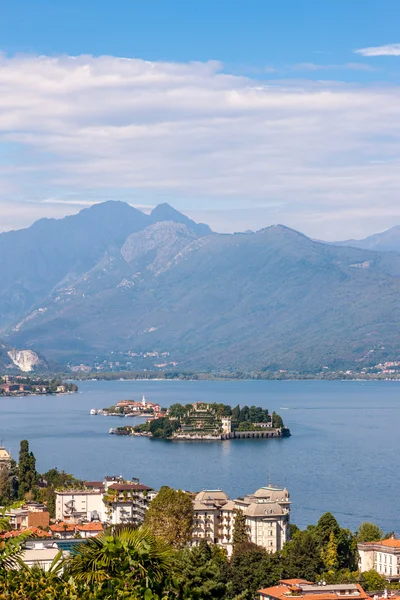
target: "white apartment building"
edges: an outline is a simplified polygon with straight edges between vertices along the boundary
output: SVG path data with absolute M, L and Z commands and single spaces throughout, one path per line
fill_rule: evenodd
M 396 581 L 400 580 L 400 539 L 391 538 L 377 542 L 367 542 L 358 544 L 359 560 L 359 568 L 361 572 L 368 571 L 372 569 L 378 572 L 381 576 L 385 577 L 388 581 Z
M 70 490 L 56 491 L 56 519 L 64 522 L 92 521 L 96 520 L 103 521 L 104 506 L 103 501 L 103 491 L 94 491 L 90 489 L 82 489 L 80 490 Z
M 151 501 L 156 494 L 151 487 L 138 483 L 123 482 L 125 483 L 114 483 L 108 486 L 106 492 L 102 495 L 102 499 L 104 506 L 103 521 L 112 524 L 119 524 L 128 523 L 139 524 L 144 521 L 145 515 Z
M 104 482 L 88 482 L 85 489 L 56 491 L 56 520 L 73 523 L 99 521 L 110 524 L 133 523 L 139 524 L 143 521 L 151 499 L 155 496 L 155 491 L 151 488 L 140 483 L 126 482 L 120 477 L 106 477 Z
M 194 510 L 195 514 L 192 544 L 197 546 L 201 539 L 215 543 L 226 549 L 229 557 L 232 552 L 232 539 L 236 512 L 240 509 L 245 515 L 250 541 L 263 547 L 271 553 L 281 550 L 284 544 L 289 538 L 290 512 L 290 496 L 287 489 L 269 485 L 259 489 L 253 494 L 232 500 L 221 490 L 204 490 L 196 495 L 194 502 Z

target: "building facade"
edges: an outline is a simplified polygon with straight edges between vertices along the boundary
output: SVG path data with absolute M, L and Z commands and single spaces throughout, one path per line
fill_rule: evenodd
M 12 462 L 12 458 L 11 454 L 7 451 L 5 447 L 1 446 L 0 447 L 0 469 L 4 468 L 9 469 L 11 466 Z
M 6 518 L 8 516 L 11 527 L 18 530 L 30 527 L 38 528 L 39 527 L 45 529 L 49 526 L 50 518 L 48 508 L 43 504 L 35 502 L 27 502 L 26 504 L 17 509 L 11 509 L 5 513 Z
M 154 489 L 137 482 L 125 481 L 120 477 L 106 477 L 103 482 L 88 482 L 84 489 L 76 490 L 64 490 L 56 492 L 56 520 L 69 523 L 88 522 L 99 521 L 103 523 L 114 524 L 130 523 L 139 524 L 143 522 L 150 502 L 155 495 Z
M 367 542 L 358 544 L 359 560 L 359 568 L 361 572 L 368 571 L 372 569 L 378 572 L 381 576 L 385 577 L 388 581 L 400 581 L 400 540 L 392 538 L 377 542 Z
M 238 510 L 242 511 L 245 516 L 250 541 L 265 548 L 270 553 L 281 550 L 284 544 L 289 538 L 290 514 L 290 496 L 287 489 L 269 485 L 258 489 L 255 493 L 231 501 L 223 490 L 204 490 L 196 495 L 194 502 L 194 525 L 192 541 L 192 545 L 198 545 L 202 539 L 219 545 L 227 551 L 229 557 L 232 552 L 232 545 L 235 516 Z

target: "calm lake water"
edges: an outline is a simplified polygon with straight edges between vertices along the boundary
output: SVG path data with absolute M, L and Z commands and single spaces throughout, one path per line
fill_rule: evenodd
M 292 521 L 301 526 L 314 522 L 326 511 L 331 511 L 342 525 L 354 530 L 364 520 L 376 521 L 384 530 L 400 532 L 399 498 L 400 494 L 399 461 L 400 439 L 400 382 L 256 381 L 212 382 L 142 381 L 80 382 L 79 394 L 53 397 L 0 398 L 0 437 L 17 459 L 20 439 L 28 439 L 37 460 L 37 469 L 42 472 L 54 466 L 86 479 L 97 480 L 112 474 L 135 477 L 156 489 L 164 484 L 196 491 L 205 488 L 223 488 L 232 498 L 253 491 L 269 482 L 288 485 L 292 501 Z M 89 415 L 89 409 L 106 407 L 122 399 L 140 399 L 143 392 L 147 399 L 168 406 L 175 402 L 185 403 L 199 401 L 261 406 L 280 413 L 293 435 L 290 439 L 264 440 L 236 440 L 221 442 L 174 442 L 108 435 L 109 427 L 125 424 L 128 420 Z M 137 420 L 129 419 L 130 425 Z

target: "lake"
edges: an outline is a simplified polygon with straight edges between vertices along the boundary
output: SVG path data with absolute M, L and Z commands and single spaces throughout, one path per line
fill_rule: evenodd
M 0 438 L 17 459 L 20 439 L 28 439 L 37 460 L 37 468 L 41 473 L 55 466 L 83 479 L 98 480 L 111 474 L 135 477 L 155 488 L 165 485 L 196 491 L 205 488 L 221 488 L 233 497 L 253 492 L 270 481 L 282 485 L 286 482 L 292 501 L 292 521 L 302 527 L 317 520 L 325 511 L 331 511 L 342 526 L 354 530 L 364 519 L 376 522 L 386 531 L 400 532 L 400 515 L 398 509 L 400 493 L 399 463 L 400 437 L 400 382 L 322 381 L 88 381 L 79 383 L 79 394 L 51 397 L 0 398 Z M 137 420 L 89 415 L 89 409 L 107 407 L 122 399 L 140 399 L 143 393 L 148 400 L 168 406 L 175 402 L 186 403 L 199 401 L 261 406 L 280 413 L 293 435 L 287 439 L 255 439 L 218 442 L 176 442 L 109 435 L 108 428 L 128 423 L 133 424 Z

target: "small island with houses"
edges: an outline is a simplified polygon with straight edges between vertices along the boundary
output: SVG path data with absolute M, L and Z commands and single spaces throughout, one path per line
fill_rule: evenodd
M 176 403 L 169 408 L 163 408 L 159 405 L 149 402 L 143 397 L 141 402 L 123 400 L 111 408 L 98 410 L 92 409 L 91 414 L 98 414 L 131 417 L 147 417 L 146 423 L 111 428 L 110 433 L 118 435 L 146 436 L 152 438 L 191 441 L 225 440 L 234 439 L 259 438 L 263 439 L 289 437 L 291 432 L 284 424 L 280 415 L 274 412 L 270 414 L 267 409 L 255 406 L 232 407 L 226 404 L 198 402 L 184 405 Z

